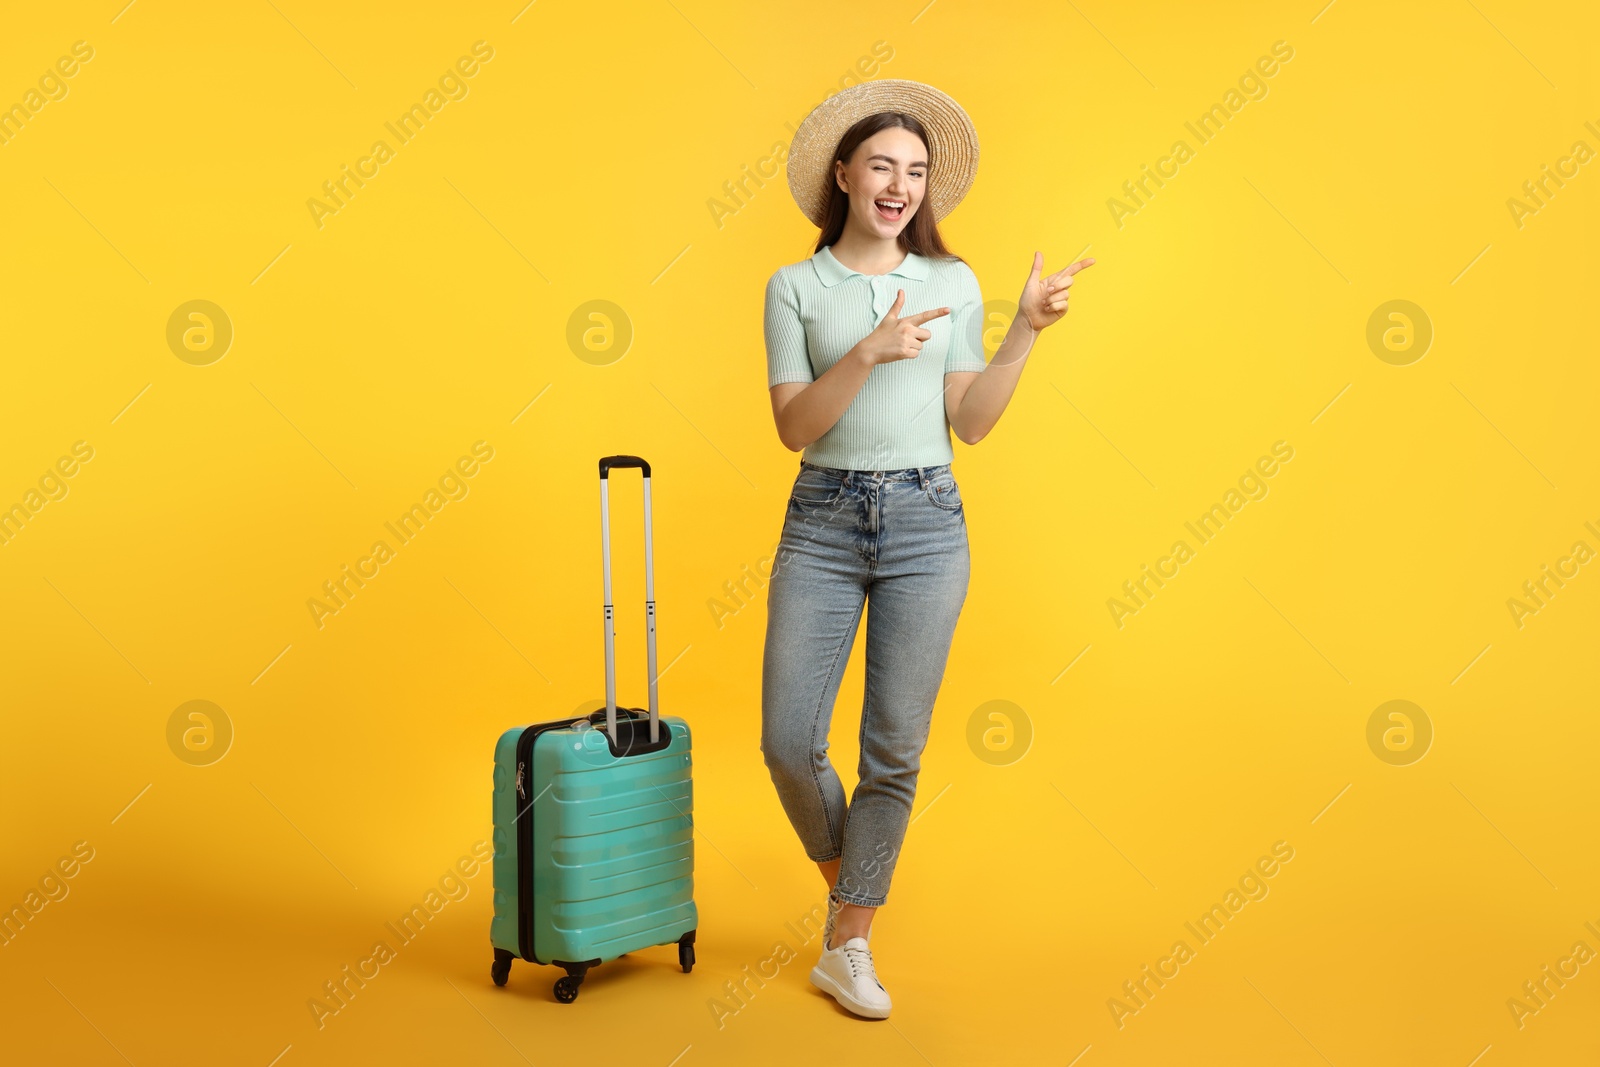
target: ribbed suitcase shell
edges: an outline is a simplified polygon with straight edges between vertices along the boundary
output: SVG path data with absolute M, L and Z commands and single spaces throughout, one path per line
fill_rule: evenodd
M 551 724 L 515 727 L 501 735 L 496 747 L 494 777 L 494 915 L 491 926 L 492 946 L 533 962 L 603 962 L 643 947 L 672 943 L 698 927 L 693 892 L 692 758 L 689 725 L 679 716 L 659 716 L 660 729 L 671 731 L 670 745 L 657 752 L 618 758 L 612 755 L 603 727 Z M 533 904 L 523 931 L 523 843 L 532 842 L 526 871 Z M 531 759 L 519 759 L 519 743 L 530 728 L 538 731 L 531 739 Z M 518 798 L 518 770 L 523 774 L 525 798 Z M 519 834 L 518 811 L 531 822 Z

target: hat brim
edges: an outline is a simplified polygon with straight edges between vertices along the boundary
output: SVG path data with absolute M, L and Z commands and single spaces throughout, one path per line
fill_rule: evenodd
M 834 180 L 833 158 L 843 134 L 863 118 L 883 112 L 901 112 L 914 116 L 927 131 L 930 165 L 927 192 L 921 209 L 931 211 L 936 222 L 948 215 L 969 191 L 975 178 L 979 149 L 976 130 L 968 115 L 955 100 L 932 86 L 909 80 L 886 79 L 863 83 L 835 93 L 812 110 L 799 126 L 788 150 L 787 175 L 791 194 L 807 219 L 821 228 Z

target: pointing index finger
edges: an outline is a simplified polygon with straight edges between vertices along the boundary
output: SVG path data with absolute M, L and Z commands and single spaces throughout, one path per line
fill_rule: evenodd
M 932 319 L 946 315 L 950 313 L 950 307 L 944 307 L 922 312 L 911 316 L 905 317 L 902 321 L 910 323 L 914 325 L 919 325 Z
M 1070 277 L 1092 265 L 1097 261 L 1091 257 L 1077 261 L 1059 272 L 1054 277 Z
M 1097 262 L 1092 258 L 1085 258 L 1058 271 L 1042 280 L 1047 290 L 1068 288 L 1072 283 L 1073 275 Z

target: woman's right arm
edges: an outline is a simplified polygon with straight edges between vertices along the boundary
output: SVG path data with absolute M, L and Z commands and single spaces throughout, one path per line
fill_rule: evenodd
M 872 367 L 863 355 L 862 346 L 858 344 L 819 378 L 810 383 L 792 382 L 772 386 L 770 392 L 774 419 L 781 442 L 792 451 L 801 451 L 827 433 L 840 419 L 867 380 Z
M 857 396 L 876 364 L 917 357 L 923 343 L 932 337 L 922 323 L 950 313 L 948 306 L 902 318 L 899 314 L 904 302 L 904 291 L 899 290 L 895 302 L 878 326 L 821 376 L 810 382 L 795 381 L 781 382 L 770 387 L 773 416 L 781 442 L 792 451 L 801 451 L 832 429 Z M 766 319 L 769 366 L 778 367 L 806 358 L 795 346 L 804 344 L 804 335 L 792 297 L 775 276 L 768 288 Z

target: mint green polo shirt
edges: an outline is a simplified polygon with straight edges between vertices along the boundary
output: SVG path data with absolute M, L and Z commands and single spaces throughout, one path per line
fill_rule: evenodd
M 805 459 L 817 465 L 852 470 L 893 470 L 951 463 L 953 454 L 943 395 L 946 373 L 984 370 L 982 293 L 972 268 L 954 256 L 940 259 L 908 252 L 900 265 L 885 275 L 868 275 L 845 267 L 826 246 L 807 260 L 780 267 L 766 287 L 764 322 L 769 387 L 788 382 L 814 382 L 878 325 L 894 302 L 897 289 L 905 289 L 902 316 L 946 306 L 952 311 L 923 325 L 932 335 L 917 357 L 878 365 L 837 423 L 802 453 Z

